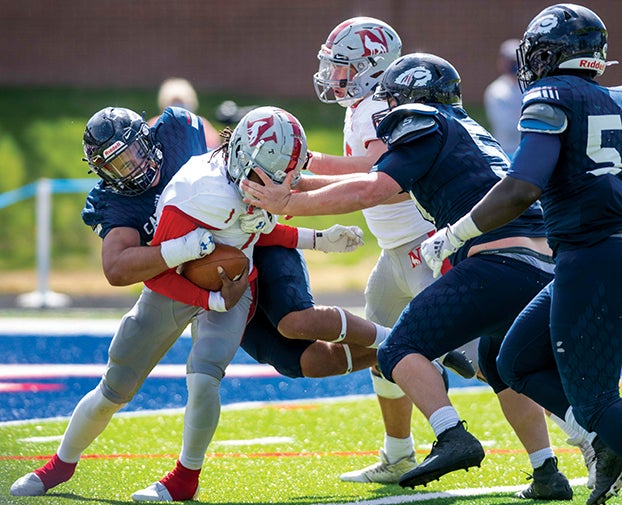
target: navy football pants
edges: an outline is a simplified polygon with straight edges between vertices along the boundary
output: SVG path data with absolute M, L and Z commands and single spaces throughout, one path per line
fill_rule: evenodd
M 241 346 L 246 352 L 258 362 L 270 364 L 281 374 L 293 378 L 303 377 L 300 362 L 301 355 L 314 341 L 307 340 L 288 339 L 280 334 L 277 329 L 278 322 L 290 312 L 304 310 L 315 305 L 310 289 L 306 263 L 301 252 L 295 249 L 289 249 L 277 246 L 257 246 L 254 250 L 253 258 L 254 264 L 258 271 L 257 309 L 253 318 L 248 324 Z
M 572 405 L 575 419 L 589 431 L 596 431 L 613 450 L 622 456 L 622 402 L 620 398 L 619 385 L 622 362 L 622 270 L 618 261 L 622 254 L 622 238 L 610 238 L 592 247 L 559 253 L 556 258 L 555 280 L 552 285 L 539 294 L 519 316 L 503 343 L 497 365 L 502 375 L 515 390 L 527 395 L 559 417 L 564 418 L 568 405 Z
M 493 389 L 498 392 L 508 387 L 498 375 L 495 364 L 496 352 L 505 334 L 518 314 L 541 289 L 551 281 L 553 276 L 520 260 L 497 255 L 478 254 L 462 261 L 416 296 L 404 310 L 389 336 L 378 348 L 378 362 L 385 377 L 391 378 L 393 369 L 398 362 L 408 354 L 419 353 L 431 360 L 480 336 L 480 349 L 493 350 L 492 355 L 480 356 L 480 368 Z

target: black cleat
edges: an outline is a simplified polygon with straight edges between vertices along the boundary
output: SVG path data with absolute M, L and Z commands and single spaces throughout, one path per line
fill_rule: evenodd
M 567 478 L 558 470 L 557 463 L 557 458 L 552 457 L 545 460 L 544 464 L 538 468 L 534 469 L 533 475 L 527 479 L 533 479 L 530 485 L 525 489 L 515 494 L 517 498 L 542 500 L 571 500 L 573 497 L 573 491 Z
M 441 361 L 443 365 L 451 370 L 458 375 L 466 379 L 470 379 L 474 377 L 476 373 L 471 360 L 469 360 L 465 353 L 460 351 L 455 350 L 447 353 Z
M 420 485 L 424 485 L 448 473 L 463 469 L 468 471 L 468 468 L 480 465 L 485 456 L 481 443 L 465 429 L 465 421 L 460 421 L 457 425 L 440 434 L 437 441 L 433 445 L 432 450 L 422 463 L 402 476 L 399 482 L 400 487 L 414 487 Z
M 596 473 L 594 489 L 587 499 L 586 505 L 600 505 L 605 503 L 610 498 L 616 495 L 622 486 L 622 458 L 615 453 L 597 436 L 592 443 L 596 458 Z

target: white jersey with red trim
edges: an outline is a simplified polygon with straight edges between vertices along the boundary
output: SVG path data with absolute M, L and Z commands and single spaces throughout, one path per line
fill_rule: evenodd
M 434 229 L 433 224 L 423 218 L 412 199 L 399 203 L 374 206 L 362 211 L 371 232 L 377 239 L 379 246 L 384 249 L 390 249 L 398 247 L 426 234 Z M 344 156 L 365 156 L 368 142 L 377 140 L 372 114 L 386 109 L 386 102 L 374 101 L 370 95 L 360 102 L 347 108 L 344 123 Z
M 260 234 L 249 234 L 242 231 L 239 222 L 239 217 L 248 210 L 236 186 L 227 179 L 226 167 L 223 157 L 220 153 L 208 153 L 204 155 L 192 157 L 173 177 L 162 193 L 156 211 L 157 219 L 161 216 L 164 207 L 173 206 L 197 221 L 197 224 L 211 231 L 215 242 L 233 246 L 242 250 L 249 259 L 250 263 L 249 271 L 252 271 L 252 256 L 254 245 L 259 238 Z

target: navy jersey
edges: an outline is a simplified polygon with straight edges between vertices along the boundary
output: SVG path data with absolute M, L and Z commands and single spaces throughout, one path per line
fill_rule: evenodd
M 544 78 L 526 91 L 523 100 L 523 108 L 538 103 L 545 103 L 562 109 L 568 119 L 565 130 L 560 135 L 561 147 L 556 166 L 550 176 L 509 171 L 514 178 L 532 181 L 543 189 L 541 200 L 549 242 L 554 251 L 575 249 L 593 245 L 614 233 L 622 231 L 622 179 L 620 175 L 622 168 L 622 88 L 608 88 L 600 86 L 592 80 L 567 75 Z
M 82 213 L 82 218 L 85 223 L 93 228 L 102 239 L 115 227 L 129 227 L 139 231 L 142 245 L 147 245 L 152 240 L 155 229 L 155 209 L 161 193 L 175 173 L 193 156 L 208 152 L 202 121 L 198 116 L 184 109 L 176 107 L 168 107 L 152 128 L 154 142 L 160 145 L 163 156 L 158 184 L 138 196 L 128 196 L 115 193 L 101 179 L 88 194 Z
M 386 173 L 399 183 L 403 190 L 411 193 L 424 217 L 432 221 L 439 228 L 455 222 L 465 214 L 505 175 L 510 163 L 499 144 L 488 131 L 468 116 L 462 108 L 440 105 L 434 107 L 435 111 L 431 116 L 436 124 L 425 133 L 410 140 L 389 145 L 389 149 L 378 161 L 374 169 Z M 536 203 L 517 219 L 506 225 L 469 241 L 449 259 L 455 264 L 464 259 L 471 245 L 513 236 L 540 237 L 545 235 L 541 209 Z

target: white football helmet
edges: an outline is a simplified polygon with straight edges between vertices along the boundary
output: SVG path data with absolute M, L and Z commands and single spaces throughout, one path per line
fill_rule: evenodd
M 242 118 L 232 133 L 228 144 L 227 155 L 227 171 L 230 178 L 236 185 L 243 196 L 245 195 L 240 186 L 241 181 L 247 179 L 251 170 L 258 168 L 262 170 L 276 183 L 282 183 L 289 172 L 294 171 L 295 175 L 292 185 L 300 180 L 300 173 L 307 161 L 307 142 L 305 133 L 301 124 L 293 115 L 280 108 L 269 106 L 254 108 Z
M 352 105 L 367 96 L 374 88 L 379 81 L 384 71 L 401 54 L 402 42 L 394 29 L 384 22 L 370 17 L 354 17 L 343 22 L 333 29 L 318 53 L 319 70 L 313 77 L 315 90 L 320 101 L 327 103 L 338 103 L 345 107 Z

